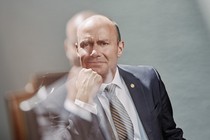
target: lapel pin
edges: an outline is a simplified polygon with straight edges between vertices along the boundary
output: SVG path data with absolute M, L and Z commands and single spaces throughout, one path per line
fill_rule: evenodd
M 134 88 L 135 86 L 132 82 L 130 85 L 131 88 Z

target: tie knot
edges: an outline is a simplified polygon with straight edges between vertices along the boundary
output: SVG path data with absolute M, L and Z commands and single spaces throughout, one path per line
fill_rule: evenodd
M 109 86 L 108 84 L 104 90 L 105 93 L 109 100 L 110 99 L 113 97 L 113 96 L 115 92 L 116 85 L 114 84 L 109 84 Z
M 114 84 L 109 84 L 109 86 L 108 84 L 104 90 L 106 93 L 111 93 L 115 92 L 116 85 Z

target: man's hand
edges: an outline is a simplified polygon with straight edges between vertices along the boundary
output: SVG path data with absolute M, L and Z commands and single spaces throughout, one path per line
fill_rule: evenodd
M 91 103 L 96 95 L 102 83 L 102 77 L 91 69 L 82 68 L 79 73 L 75 84 L 76 84 L 77 93 L 76 98 L 77 99 L 84 102 L 89 103 Z
M 102 83 L 102 77 L 91 69 L 81 68 L 72 68 L 69 73 L 69 76 L 67 84 L 66 83 L 68 94 L 67 98 L 71 100 L 71 101 L 75 101 L 76 99 L 86 103 L 91 103 L 93 99 L 96 95 Z

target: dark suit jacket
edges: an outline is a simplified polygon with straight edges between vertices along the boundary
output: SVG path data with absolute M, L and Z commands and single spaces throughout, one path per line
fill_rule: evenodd
M 149 66 L 138 66 L 118 65 L 119 72 L 126 84 L 132 98 L 137 111 L 147 135 L 150 140 L 180 140 L 184 139 L 182 129 L 176 127 L 173 117 L 172 109 L 170 101 L 167 92 L 161 79 L 157 71 L 153 68 Z M 102 107 L 100 103 L 96 97 L 95 101 L 98 105 L 98 115 L 91 114 L 92 118 L 92 121 L 88 121 L 83 119 L 79 116 L 68 111 L 64 109 L 63 104 L 65 99 L 66 93 L 65 87 L 60 86 L 56 92 L 52 94 L 43 102 L 33 109 L 33 113 L 35 113 L 37 117 L 37 121 L 39 138 L 44 140 L 51 139 L 49 140 L 57 139 L 88 140 L 115 140 L 113 132 Z

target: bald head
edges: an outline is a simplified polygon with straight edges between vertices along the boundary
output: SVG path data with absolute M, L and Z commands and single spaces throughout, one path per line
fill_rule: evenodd
M 78 36 L 79 38 L 81 34 L 80 34 L 82 30 L 86 30 L 90 29 L 90 27 L 94 28 L 99 27 L 107 27 L 111 30 L 109 31 L 112 31 L 116 34 L 112 37 L 114 38 L 118 41 L 121 41 L 121 37 L 119 29 L 117 24 L 108 18 L 102 15 L 94 15 L 88 18 L 78 26 L 77 38 Z

